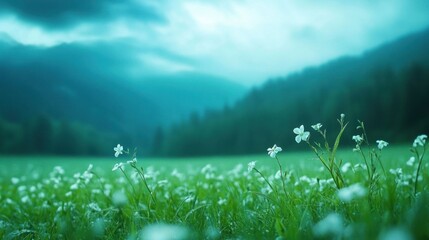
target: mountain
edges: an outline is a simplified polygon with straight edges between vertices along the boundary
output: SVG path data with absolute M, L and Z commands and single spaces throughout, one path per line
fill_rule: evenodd
M 114 134 L 136 136 L 139 140 L 139 144 L 149 145 L 153 134 L 158 127 L 164 127 L 175 122 L 187 119 L 192 112 L 202 113 L 204 109 L 209 108 L 220 109 L 232 103 L 244 94 L 246 89 L 242 86 L 220 77 L 193 72 L 162 74 L 153 74 L 142 77 L 131 77 L 125 73 L 128 65 L 135 64 L 121 54 L 122 49 L 103 44 L 94 45 L 88 44 L 64 44 L 52 47 L 40 47 L 28 46 L 17 43 L 4 35 L 0 40 L 0 118 L 13 123 L 21 123 L 30 118 L 41 116 L 56 120 L 74 122 L 93 127 L 97 130 Z
M 234 154 L 260 153 L 275 143 L 286 148 L 300 147 L 294 141 L 292 129 L 303 124 L 309 129 L 310 125 L 320 122 L 327 129 L 329 138 L 333 138 L 338 128 L 336 120 L 341 113 L 345 113 L 350 123 L 349 131 L 345 136 L 345 144 L 352 144 L 351 135 L 360 133 L 355 129 L 358 119 L 364 121 L 373 141 L 379 138 L 395 142 L 410 142 L 416 134 L 429 133 L 429 112 L 425 110 L 428 104 L 427 93 L 429 85 L 429 29 L 409 35 L 367 51 L 359 56 L 345 56 L 318 66 L 310 67 L 290 75 L 269 80 L 264 85 L 252 89 L 232 107 L 212 113 L 196 122 L 190 121 L 171 129 L 160 146 L 159 154 L 179 156 L 199 155 Z

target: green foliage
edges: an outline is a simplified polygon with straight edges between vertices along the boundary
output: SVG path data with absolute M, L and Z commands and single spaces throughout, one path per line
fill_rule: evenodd
M 20 124 L 10 123 L 0 119 L 0 153 L 5 154 L 34 154 L 51 155 L 55 154 L 62 155 L 105 155 L 106 150 L 110 149 L 117 137 L 104 133 L 98 131 L 93 128 L 81 124 L 64 121 L 59 122 L 45 116 L 40 116 L 28 120 Z
M 289 148 L 297 148 L 290 137 L 291 129 L 302 124 L 309 125 L 320 122 L 329 130 L 335 129 L 336 125 L 328 122 L 332 116 L 343 112 L 350 118 L 364 120 L 372 135 L 394 142 L 405 142 L 413 138 L 417 133 L 429 131 L 429 112 L 424 110 L 428 106 L 427 93 L 429 86 L 429 52 L 427 43 L 429 39 L 429 30 L 402 38 L 367 52 L 358 57 L 343 57 L 317 67 L 312 67 L 288 76 L 272 79 L 262 86 L 251 89 L 247 95 L 233 106 L 219 111 L 213 111 L 200 118 L 196 125 L 192 120 L 179 124 L 164 133 L 164 140 L 159 155 L 184 156 L 226 154 L 244 154 L 255 153 L 274 142 Z M 345 145 L 351 145 L 351 133 L 344 132 Z
M 428 239 L 429 222 L 426 217 L 429 212 L 429 176 L 424 158 L 417 196 L 413 187 L 414 175 L 418 162 L 407 166 L 406 161 L 410 156 L 407 147 L 390 147 L 383 151 L 384 166 L 392 173 L 376 182 L 376 191 L 370 194 L 358 195 L 348 200 L 342 200 L 339 191 L 349 191 L 348 187 L 338 190 L 327 170 L 320 171 L 320 163 L 305 153 L 280 152 L 276 160 L 265 156 L 253 156 L 213 159 L 152 160 L 130 161 L 119 170 L 111 171 L 114 162 L 110 158 L 99 161 L 94 159 L 66 161 L 58 158 L 44 159 L 29 158 L 17 160 L 11 157 L 2 157 L 1 162 L 10 165 L 8 169 L 0 169 L 0 188 L 2 192 L 0 210 L 0 238 L 5 239 L 127 239 L 141 239 L 149 226 L 169 227 L 178 233 L 187 232 L 186 239 L 340 239 L 377 239 L 395 233 L 405 234 L 415 239 Z M 366 171 L 358 154 L 349 150 L 337 150 L 336 155 L 352 165 L 348 170 L 341 169 L 346 186 L 368 182 Z M 249 172 L 242 166 L 250 159 L 258 159 L 258 171 Z M 280 164 L 285 166 L 284 178 L 275 176 Z M 83 171 L 89 162 L 95 166 Z M 288 193 L 283 194 L 283 185 Z M 60 164 L 64 167 L 53 167 Z
M 365 121 L 367 129 L 375 136 L 394 142 L 401 142 L 408 141 L 421 131 L 429 132 L 429 112 L 424 110 L 428 103 L 426 93 L 429 88 L 429 66 L 425 63 L 419 63 L 405 66 L 397 69 L 387 66 L 370 67 L 361 72 L 356 72 L 354 67 L 350 72 L 343 69 L 337 69 L 335 64 L 329 64 L 319 68 L 306 70 L 299 74 L 271 81 L 261 87 L 253 89 L 245 98 L 237 103 L 234 107 L 215 112 L 200 118 L 197 124 L 190 121 L 182 123 L 166 132 L 162 147 L 164 155 L 180 156 L 253 153 L 275 142 L 289 148 L 298 148 L 291 138 L 293 128 L 302 124 L 309 125 L 321 122 L 329 130 L 335 129 L 336 125 L 329 121 L 331 117 L 341 112 L 345 113 L 351 119 L 358 118 Z M 345 145 L 351 145 L 352 132 L 344 132 Z M 352 62 L 359 69 L 361 62 L 356 63 Z M 332 142 L 336 139 L 327 139 Z M 341 75 L 338 71 L 345 72 Z

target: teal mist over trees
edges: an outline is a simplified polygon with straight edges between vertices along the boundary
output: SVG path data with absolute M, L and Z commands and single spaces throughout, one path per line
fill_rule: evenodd
M 273 144 L 290 137 L 286 134 L 289 130 L 308 122 L 319 121 L 330 127 L 328 121 L 344 111 L 352 121 L 355 116 L 381 131 L 374 123 L 387 120 L 402 130 L 406 124 L 412 124 L 411 128 L 417 129 L 426 124 L 414 122 L 426 114 L 410 110 L 410 105 L 420 106 L 420 93 L 410 89 L 425 89 L 420 80 L 404 85 L 404 79 L 425 79 L 427 38 L 416 35 L 405 40 L 370 51 L 360 57 L 338 57 L 347 55 L 356 56 L 366 50 L 413 32 L 420 31 L 429 25 L 429 6 L 425 0 L 361 1 L 352 3 L 317 1 L 191 1 L 97 0 L 85 1 L 63 0 L 2 0 L 0 4 L 0 154 L 18 154 L 111 155 L 112 147 L 120 143 L 131 148 L 137 147 L 139 152 L 145 155 L 196 155 L 258 152 Z M 408 135 L 408 129 L 394 136 L 399 140 Z M 398 92 L 401 102 L 393 96 L 394 92 Z M 335 60 L 323 66 L 317 66 L 329 60 Z M 398 100 L 398 105 L 388 105 Z M 383 113 L 379 120 L 374 117 Z
M 152 144 L 152 140 L 156 130 L 185 119 L 193 112 L 201 113 L 207 108 L 219 109 L 231 104 L 243 95 L 246 88 L 227 79 L 198 72 L 189 72 L 158 74 L 151 74 L 141 77 L 131 77 L 124 73 L 131 60 L 124 56 L 121 49 L 110 45 L 64 44 L 49 48 L 26 46 L 5 38 L 0 45 L 0 152 L 4 153 L 83 154 L 108 154 L 112 146 L 118 142 L 139 147 L 147 153 Z M 31 141 L 44 142 L 50 147 L 31 145 Z M 50 141 L 58 143 L 62 142 L 65 146 L 51 146 Z M 79 145 L 88 145 L 80 148 Z
M 336 118 L 343 112 L 346 116 L 346 120 L 351 122 L 344 136 L 345 143 L 353 144 L 351 136 L 356 133 L 357 120 L 365 121 L 366 129 L 371 133 L 369 137 L 374 141 L 379 138 L 386 139 L 392 142 L 409 142 L 418 134 L 429 132 L 429 112 L 427 112 L 429 83 L 429 29 L 402 38 L 366 52 L 359 57 L 343 57 L 316 67 L 312 67 L 288 76 L 272 79 L 262 86 L 254 88 L 233 106 L 219 111 L 213 111 L 200 118 L 195 118 L 172 127 L 163 138 L 163 142 L 158 144 L 156 153 L 162 155 L 180 156 L 258 153 L 275 143 L 286 149 L 295 149 L 299 146 L 294 141 L 293 129 L 304 124 L 309 131 L 312 124 L 321 123 L 331 134 L 338 130 Z
M 249 89 L 219 76 L 195 72 L 171 72 L 163 74 L 149 72 L 145 75 L 131 76 L 128 67 L 135 64 L 120 46 L 107 43 L 90 44 L 72 43 L 47 48 L 23 45 L 4 35 L 0 37 L 0 153 L 17 154 L 107 155 L 117 143 L 137 147 L 146 154 L 175 156 L 258 153 L 274 143 L 294 149 L 292 129 L 303 124 L 309 129 L 310 125 L 320 122 L 331 132 L 337 127 L 335 117 L 344 112 L 351 123 L 345 135 L 347 140 L 353 133 L 353 125 L 358 119 L 364 121 L 372 136 L 399 142 L 408 141 L 416 135 L 428 131 L 427 96 L 428 82 L 428 55 L 429 29 L 383 45 L 356 57 L 344 57 L 283 77 L 272 78 L 262 85 Z M 180 57 L 164 53 L 173 59 Z

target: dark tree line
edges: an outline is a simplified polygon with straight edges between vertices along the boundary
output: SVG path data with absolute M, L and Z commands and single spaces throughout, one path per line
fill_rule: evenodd
M 294 141 L 293 128 L 297 127 L 302 124 L 316 137 L 310 126 L 319 122 L 327 129 L 329 138 L 334 138 L 338 128 L 336 120 L 343 112 L 350 124 L 345 136 L 345 144 L 353 144 L 350 136 L 360 133 L 355 129 L 358 119 L 364 121 L 370 137 L 374 142 L 378 139 L 384 139 L 391 142 L 411 142 L 417 134 L 429 133 L 429 113 L 428 109 L 429 77 L 429 69 L 427 64 L 412 64 L 400 69 L 385 67 L 377 67 L 367 71 L 359 71 L 359 65 L 353 71 L 341 69 L 338 73 L 332 73 L 332 68 L 326 69 L 310 69 L 298 74 L 285 78 L 274 79 L 258 89 L 254 89 L 243 99 L 233 107 L 227 107 L 222 111 L 211 112 L 199 117 L 194 116 L 188 121 L 177 124 L 162 134 L 158 132 L 156 154 L 178 156 L 262 153 L 268 147 L 275 143 L 290 149 L 299 147 Z M 360 74 L 346 74 L 356 72 Z
M 12 123 L 0 119 L 0 153 L 5 154 L 43 154 L 47 155 L 51 154 L 64 155 L 105 155 L 110 153 L 111 148 L 115 142 L 115 137 L 106 133 L 102 133 L 90 127 L 77 123 L 73 123 L 66 121 L 57 121 L 45 116 L 38 116 L 30 119 L 21 123 Z

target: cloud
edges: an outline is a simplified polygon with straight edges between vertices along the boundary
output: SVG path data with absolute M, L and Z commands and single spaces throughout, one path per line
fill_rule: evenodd
M 21 66 L 26 66 L 26 70 L 33 71 L 27 66 L 32 66 L 45 69 L 41 76 L 35 76 L 36 78 L 45 76 L 53 79 L 57 77 L 80 75 L 85 81 L 90 80 L 96 77 L 104 79 L 111 79 L 108 81 L 143 81 L 154 77 L 191 72 L 200 72 L 193 68 L 198 64 L 192 59 L 161 48 L 141 45 L 137 42 L 126 39 L 118 39 L 114 41 L 81 42 L 69 43 L 46 47 L 42 46 L 24 45 L 14 40 L 6 34 L 2 33 L 0 37 L 0 67 L 2 75 L 8 72 L 13 75 L 11 68 L 14 72 Z
M 322 1 L 287 1 L 277 0 L 267 2 L 244 0 L 239 2 L 233 1 L 222 1 L 215 3 L 200 1 L 188 1 L 182 4 L 174 6 L 167 16 L 171 24 L 158 26 L 159 32 L 158 38 L 162 45 L 181 54 L 202 59 L 200 66 L 209 72 L 217 72 L 246 83 L 251 84 L 262 82 L 268 78 L 287 74 L 311 65 L 317 65 L 329 60 L 345 55 L 357 55 L 368 49 L 411 32 L 421 30 L 429 25 L 429 5 L 422 1 L 393 0 L 393 2 L 377 1 L 342 2 L 326 0 Z
M 286 1 L 282 0 L 264 1 L 241 0 L 237 1 L 221 0 L 217 1 L 131 0 L 120 1 L 108 0 L 80 1 L 68 0 L 64 1 L 44 0 L 31 1 L 19 0 L 1 1 L 0 6 L 6 13 L 0 17 L 0 29 L 21 44 L 52 47 L 66 43 L 110 43 L 110 48 L 116 46 L 125 52 L 139 64 L 132 64 L 128 67 L 134 75 L 157 72 L 170 72 L 195 71 L 219 75 L 247 85 L 259 84 L 271 77 L 283 76 L 311 65 L 316 65 L 344 55 L 357 55 L 371 48 L 409 33 L 421 30 L 429 25 L 429 6 L 425 0 L 359 1 L 345 3 L 332 0 L 312 1 Z M 43 8 L 35 3 L 51 3 L 55 10 Z
M 72 27 L 80 23 L 84 23 L 87 21 L 102 21 L 120 18 L 130 18 L 139 19 L 140 21 L 159 22 L 166 21 L 161 13 L 153 6 L 144 1 L 125 0 L 121 1 L 111 0 L 91 0 L 87 1 L 65 0 L 4 0 L 0 2 L 0 13 L 7 14 L 13 14 L 25 21 L 37 24 L 49 29 L 58 29 Z

